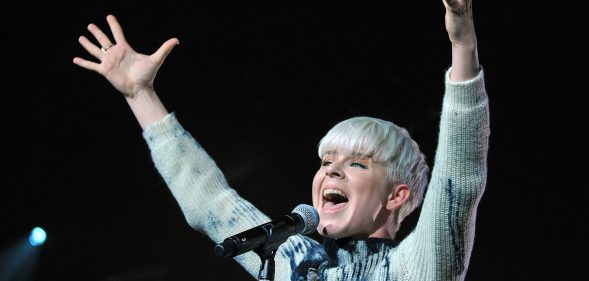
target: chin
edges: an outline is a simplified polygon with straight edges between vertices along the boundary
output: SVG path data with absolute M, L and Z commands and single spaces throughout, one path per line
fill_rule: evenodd
M 331 223 L 323 224 L 321 222 L 317 228 L 317 231 L 321 236 L 336 239 L 342 238 L 349 237 L 349 235 L 345 229 L 339 225 Z
M 350 210 L 348 205 L 344 205 L 334 209 L 329 210 L 323 209 L 320 212 L 320 220 L 319 224 L 317 228 L 317 232 L 322 236 L 336 239 L 341 238 L 349 237 L 350 233 L 349 227 L 350 225 L 349 220 Z

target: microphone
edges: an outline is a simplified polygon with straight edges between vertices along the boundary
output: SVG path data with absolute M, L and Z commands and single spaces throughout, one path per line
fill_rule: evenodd
M 276 249 L 291 236 L 301 233 L 304 234 L 310 234 L 317 228 L 319 221 L 319 216 L 316 210 L 311 205 L 299 204 L 291 213 L 273 221 L 263 224 L 227 238 L 223 242 L 216 245 L 214 249 L 217 257 L 227 258 L 236 256 L 257 248 L 264 245 L 265 249 Z

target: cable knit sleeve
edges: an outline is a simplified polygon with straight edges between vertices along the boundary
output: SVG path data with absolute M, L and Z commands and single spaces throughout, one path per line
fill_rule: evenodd
M 414 280 L 464 280 L 474 240 L 476 209 L 485 188 L 487 172 L 487 162 L 488 140 L 490 132 L 489 121 L 488 100 L 485 89 L 483 70 L 472 80 L 457 83 L 449 80 L 449 69 L 445 81 L 446 92 L 443 100 L 438 145 L 431 178 L 416 228 L 400 245 L 400 253 L 402 257 L 398 260 L 400 269 Z
M 143 132 L 143 136 L 149 146 L 155 166 L 176 199 L 189 225 L 208 236 L 217 243 L 228 237 L 269 221 L 269 217 L 264 214 L 230 188 L 223 174 L 213 160 L 197 142 L 179 123 L 174 113 L 168 115 L 162 120 L 151 125 Z M 303 254 L 307 248 L 314 247 L 316 243 L 309 238 L 301 235 L 292 237 L 280 247 L 276 257 L 276 280 L 289 280 L 292 270 L 303 258 Z M 248 252 L 234 258 L 253 276 L 257 277 L 260 266 L 260 259 L 254 252 Z M 211 256 L 213 256 L 213 247 L 211 247 Z

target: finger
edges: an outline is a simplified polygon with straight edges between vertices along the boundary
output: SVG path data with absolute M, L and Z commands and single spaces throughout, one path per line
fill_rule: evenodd
M 445 0 L 447 3 L 447 7 L 448 7 L 453 10 L 463 10 L 465 6 L 465 5 L 464 1 L 454 0 Z
M 446 9 L 449 10 L 450 8 L 450 6 L 448 2 L 449 1 L 451 0 L 443 0 L 443 3 Z
M 456 0 L 444 0 L 444 5 L 448 10 L 452 10 L 456 8 L 458 3 L 457 2 Z
M 176 38 L 172 38 L 165 42 L 152 56 L 158 64 L 161 64 L 169 54 L 175 46 L 179 44 L 179 40 Z
M 472 5 L 472 1 L 468 0 L 443 0 L 444 5 L 446 9 L 455 13 L 459 14 L 463 14 L 468 13 L 471 9 Z
M 88 26 L 88 30 L 92 33 L 102 47 L 108 47 L 112 45 L 111 41 L 110 40 L 107 35 L 106 35 L 94 24 L 89 24 Z
M 78 41 L 84 48 L 86 50 L 93 56 L 98 59 L 100 59 L 103 55 L 103 54 L 100 49 L 96 45 L 91 42 L 84 36 L 80 36 Z
M 107 22 L 108 22 L 115 41 L 117 43 L 125 42 L 125 39 L 123 31 L 121 26 L 118 21 L 114 15 L 108 15 L 107 18 Z
M 99 65 L 96 63 L 77 57 L 76 56 L 73 60 L 73 63 L 85 69 L 94 71 L 99 72 Z

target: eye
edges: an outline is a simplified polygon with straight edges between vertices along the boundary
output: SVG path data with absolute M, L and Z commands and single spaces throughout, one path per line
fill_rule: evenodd
M 352 162 L 351 161 L 350 166 L 355 167 L 361 168 L 363 169 L 367 169 L 367 165 L 364 164 L 359 162 Z
M 321 160 L 320 163 L 321 166 L 328 166 L 332 164 L 332 161 L 330 160 Z

